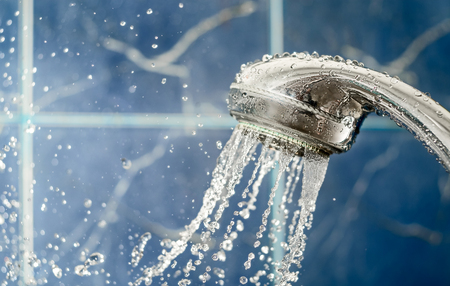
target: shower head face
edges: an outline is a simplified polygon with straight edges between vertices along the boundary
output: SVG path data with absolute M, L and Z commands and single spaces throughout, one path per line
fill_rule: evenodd
M 229 97 L 229 104 L 230 114 L 241 123 L 257 126 L 262 133 L 266 133 L 285 141 L 300 142 L 301 147 L 307 146 L 319 152 L 328 154 L 345 152 L 350 149 L 359 131 L 359 127 L 369 111 L 366 107 L 366 102 L 357 96 L 359 92 L 353 85 L 322 71 L 310 70 L 298 64 L 298 60 L 289 55 L 272 59 L 265 58 L 261 61 L 242 66 L 240 72 L 231 86 Z

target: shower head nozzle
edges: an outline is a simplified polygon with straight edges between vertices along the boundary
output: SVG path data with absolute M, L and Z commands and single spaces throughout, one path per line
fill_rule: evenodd
M 242 66 L 230 88 L 229 101 L 230 114 L 239 121 L 241 126 L 255 130 L 265 139 L 268 136 L 272 138 L 272 147 L 278 148 L 278 141 L 286 141 L 300 146 L 300 155 L 305 148 L 324 154 L 340 153 L 349 150 L 359 132 L 359 128 L 370 109 L 363 98 L 358 96 L 359 92 L 358 87 L 352 83 L 335 77 L 334 71 L 323 68 L 328 61 L 335 62 L 336 58 L 324 56 L 320 57 L 303 53 L 290 55 L 286 53 L 281 56 L 264 56 L 262 61 L 258 61 Z M 352 62 L 351 65 L 361 68 L 357 62 Z M 324 64 L 322 68 L 318 63 L 320 59 Z

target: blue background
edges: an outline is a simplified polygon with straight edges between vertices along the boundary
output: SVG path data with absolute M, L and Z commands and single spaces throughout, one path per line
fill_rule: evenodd
M 35 247 L 38 258 L 53 259 L 64 271 L 61 280 L 54 277 L 47 263 L 35 275 L 53 285 L 104 285 L 108 282 L 124 286 L 141 272 L 129 265 L 131 251 L 139 236 L 158 224 L 170 229 L 181 229 L 198 211 L 219 153 L 215 141 L 226 142 L 232 131 L 226 128 L 208 129 L 199 126 L 145 129 L 121 128 L 54 128 L 37 126 L 34 136 L 35 188 Z M 141 69 L 122 54 L 108 50 L 103 44 L 106 38 L 114 38 L 136 48 L 149 59 L 169 50 L 192 27 L 202 20 L 243 1 L 184 1 L 181 9 L 178 1 L 126 1 L 122 0 L 52 1 L 41 0 L 35 2 L 34 93 L 35 105 L 49 93 L 64 94 L 64 88 L 73 84 L 82 86 L 82 91 L 69 96 L 62 96 L 45 106 L 35 107 L 36 113 L 45 112 L 57 115 L 63 112 L 92 113 L 161 113 L 163 117 L 185 112 L 202 123 L 202 115 L 227 116 L 226 100 L 229 86 L 242 63 L 254 60 L 269 52 L 269 1 L 256 1 L 256 11 L 248 16 L 232 19 L 198 38 L 175 63 L 187 67 L 190 76 L 182 79 Z M 363 130 L 349 153 L 331 156 L 327 174 L 318 199 L 298 285 L 450 285 L 450 176 L 407 131 L 381 126 Z M 399 57 L 415 38 L 450 16 L 450 1 L 410 1 L 356 0 L 342 1 L 284 0 L 284 47 L 287 52 L 316 51 L 321 54 L 340 55 L 365 62 L 366 66 L 380 71 L 389 70 L 389 63 Z M 400 78 L 421 90 L 428 93 L 446 109 L 450 109 L 450 35 L 446 35 L 426 47 L 412 64 L 399 74 Z M 106 255 L 105 263 L 90 269 L 106 272 L 79 278 L 73 271 L 84 244 L 98 228 L 97 224 L 119 181 L 130 175 L 122 166 L 121 158 L 135 160 L 159 145 L 164 148 L 160 158 L 133 177 L 125 195 L 121 198 L 116 220 L 108 223 L 91 253 L 97 251 Z M 17 1 L 1 1 L 0 6 L 0 27 L 6 40 L 0 44 L 0 72 L 12 77 L 11 84 L 3 82 L 0 90 L 4 99 L 1 108 L 18 109 L 12 100 L 17 90 Z M 261 217 L 256 212 L 246 223 L 245 233 L 238 244 L 242 251 L 229 256 L 221 268 L 228 269 L 224 285 L 237 285 L 240 275 L 248 275 L 242 265 L 251 247 L 245 238 L 255 236 Z M 0 175 L 4 192 L 17 185 L 17 159 L 10 152 L 5 160 L 8 169 Z M 154 264 L 161 250 L 160 240 L 164 238 L 153 233 L 140 266 Z M 5 145 L 11 136 L 19 136 L 16 125 L 4 125 L 0 138 Z M 12 256 L 6 241 L 0 241 L 3 249 L 0 256 Z M 0 226 L 13 238 L 10 228 L 18 225 L 7 222 Z M 86 198 L 92 200 L 92 208 L 84 208 L 83 203 Z M 79 226 L 88 226 L 79 236 L 74 231 Z M 231 210 L 224 216 L 224 225 L 231 217 Z M 177 261 L 182 265 L 189 256 L 185 255 Z M 10 209 L 2 208 L 1 213 L 12 213 Z M 202 285 L 195 276 L 193 285 Z M 47 211 L 40 211 L 43 203 L 47 205 Z M 236 206 L 237 200 L 230 203 L 230 209 Z M 79 242 L 81 247 L 72 247 L 73 242 Z M 351 52 L 349 46 L 362 52 Z M 153 14 L 145 13 L 151 7 Z

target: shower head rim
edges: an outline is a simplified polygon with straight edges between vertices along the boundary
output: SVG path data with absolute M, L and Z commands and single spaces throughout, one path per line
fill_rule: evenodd
M 324 149 L 319 148 L 314 145 L 309 143 L 305 141 L 300 140 L 287 135 L 258 125 L 243 121 L 240 121 L 236 128 L 245 129 L 258 132 L 258 135 L 270 136 L 271 137 L 279 140 L 289 144 L 293 144 L 301 148 L 296 154 L 301 156 L 305 149 L 324 156 L 329 156 L 330 154 L 324 151 Z

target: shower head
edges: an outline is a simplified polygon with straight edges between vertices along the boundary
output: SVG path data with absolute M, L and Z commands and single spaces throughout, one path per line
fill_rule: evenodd
M 301 146 L 298 155 L 302 155 L 305 148 L 327 155 L 345 152 L 350 149 L 366 116 L 371 112 L 390 117 L 400 126 L 404 127 L 426 146 L 430 152 L 436 154 L 440 162 L 448 169 L 450 165 L 450 113 L 425 94 L 389 75 L 365 68 L 363 64 L 356 61 L 346 60 L 339 56 L 320 56 L 315 52 L 311 54 L 304 52 L 303 53 L 264 55 L 262 59 L 242 65 L 240 70 L 230 88 L 229 103 L 230 114 L 239 121 L 238 127 L 257 131 L 262 141 L 270 137 L 270 147 L 280 148 L 283 142 L 288 142 Z
M 254 129 L 264 136 L 272 136 L 272 147 L 277 148 L 280 141 L 288 141 L 317 152 L 328 154 L 345 152 L 351 147 L 359 130 L 360 125 L 370 110 L 365 101 L 356 96 L 358 90 L 349 83 L 340 80 L 324 70 L 317 73 L 299 74 L 303 69 L 302 65 L 297 61 L 303 57 L 313 57 L 303 53 L 300 55 L 294 54 L 275 55 L 273 59 L 266 55 L 263 60 L 242 66 L 240 71 L 231 87 L 229 105 L 231 115 L 247 128 Z

